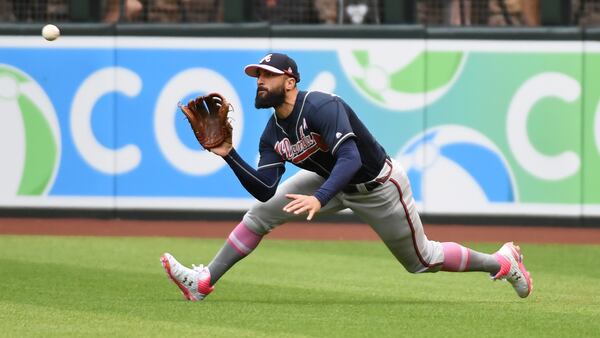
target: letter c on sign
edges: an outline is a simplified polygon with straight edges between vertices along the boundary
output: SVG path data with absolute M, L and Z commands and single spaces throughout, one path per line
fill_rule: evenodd
M 86 78 L 76 93 L 72 103 L 70 121 L 71 134 L 75 145 L 82 158 L 91 166 L 97 170 L 106 174 L 121 174 L 132 170 L 138 166 L 141 160 L 141 151 L 137 146 L 129 144 L 117 150 L 106 147 L 99 142 L 94 135 L 91 121 L 93 108 L 97 101 L 103 96 L 116 91 L 131 97 L 137 96 L 141 90 L 142 84 L 140 77 L 135 73 L 128 69 L 120 67 L 109 67 L 97 71 Z
M 201 149 L 200 145 L 192 150 L 182 143 L 177 134 L 175 124 L 176 114 L 180 114 L 180 118 L 185 118 L 177 106 L 178 101 L 187 96 L 196 93 L 220 92 L 235 109 L 230 112 L 233 128 L 233 146 L 237 146 L 242 137 L 243 125 L 243 114 L 240 100 L 233 86 L 220 74 L 212 70 L 204 68 L 192 68 L 179 73 L 168 82 L 160 94 L 154 113 L 154 125 L 155 133 L 159 147 L 165 158 L 180 171 L 193 175 L 208 175 L 220 169 L 226 163 L 220 157 Z M 190 128 L 190 135 L 193 135 Z
M 564 74 L 547 72 L 537 75 L 527 80 L 518 90 L 511 101 L 507 116 L 506 130 L 508 143 L 513 154 L 521 166 L 531 174 L 544 180 L 560 180 L 573 175 L 579 170 L 581 160 L 575 152 L 566 151 L 554 156 L 548 156 L 541 153 L 532 145 L 528 137 L 527 126 L 527 120 L 532 107 L 540 100 L 547 97 L 557 97 L 568 102 L 574 102 L 580 95 L 581 87 L 578 81 Z

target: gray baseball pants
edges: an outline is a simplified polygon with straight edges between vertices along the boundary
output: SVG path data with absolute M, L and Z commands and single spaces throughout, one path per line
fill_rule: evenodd
M 417 210 L 408 178 L 404 170 L 394 159 L 386 162 L 377 179 L 384 182 L 373 190 L 353 193 L 340 192 L 320 210 L 318 214 L 330 214 L 348 208 L 352 210 L 356 216 L 369 225 L 376 232 L 399 262 L 404 266 L 407 271 L 414 273 L 439 271 L 444 259 L 443 249 L 441 243 L 429 240 L 426 236 Z M 289 214 L 282 209 L 290 200 L 285 197 L 286 194 L 298 194 L 311 195 L 325 182 L 324 178 L 312 172 L 301 170 L 281 184 L 272 198 L 264 203 L 257 203 L 244 215 L 243 220 L 247 227 L 257 234 L 264 235 L 283 223 L 302 220 L 307 216 Z

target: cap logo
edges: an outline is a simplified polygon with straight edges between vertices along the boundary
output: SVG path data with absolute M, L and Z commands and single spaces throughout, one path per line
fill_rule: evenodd
M 261 59 L 259 63 L 267 62 L 267 63 L 271 61 L 272 54 L 269 54 L 267 55 Z

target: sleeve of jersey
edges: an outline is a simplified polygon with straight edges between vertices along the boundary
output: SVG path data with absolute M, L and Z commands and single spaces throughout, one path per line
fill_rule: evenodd
M 256 198 L 262 202 L 266 202 L 268 200 L 275 194 L 279 180 L 285 171 L 285 167 L 282 162 L 280 165 L 264 166 L 257 170 L 253 168 L 244 161 L 233 148 L 230 153 L 226 156 L 224 158 L 246 190 Z
M 352 139 L 348 139 L 339 146 L 335 156 L 336 162 L 329 177 L 315 193 L 314 196 L 320 201 L 321 206 L 325 206 L 333 197 L 347 185 L 355 174 L 360 168 L 362 164 L 359 151 L 354 140 Z
M 338 150 L 340 145 L 350 138 L 354 138 L 355 136 L 350 123 L 347 112 L 341 102 L 334 96 L 331 100 L 319 107 L 315 113 L 311 115 L 310 123 L 315 127 L 329 148 L 332 155 L 335 156 Z

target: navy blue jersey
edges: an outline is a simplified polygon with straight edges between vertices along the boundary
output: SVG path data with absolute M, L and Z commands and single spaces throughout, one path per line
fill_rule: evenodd
M 386 155 L 385 150 L 375 139 L 350 107 L 339 97 L 328 93 L 300 91 L 297 96 L 293 111 L 286 119 L 278 119 L 275 114 L 270 118 L 261 137 L 259 149 L 260 153 L 259 169 L 283 165 L 287 161 L 303 169 L 314 172 L 327 179 L 335 164 L 335 152 L 344 141 L 350 138 L 354 138 L 361 157 L 362 165 L 349 183 L 354 184 L 362 183 L 374 179 L 379 173 L 384 163 Z

